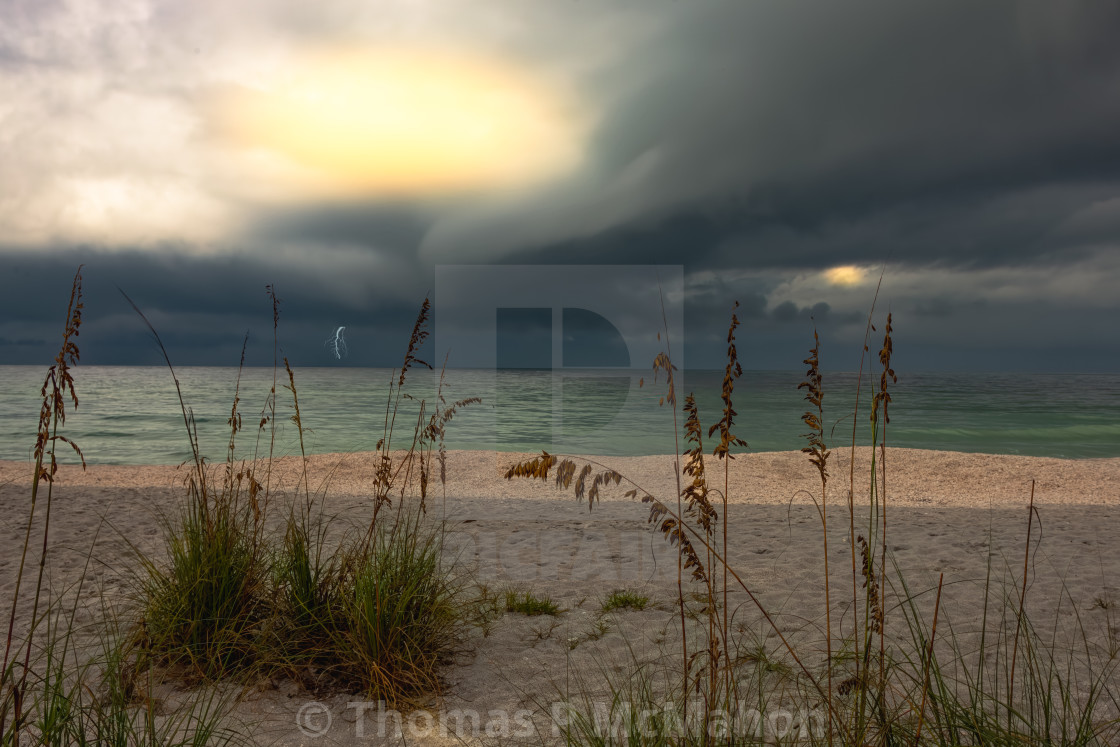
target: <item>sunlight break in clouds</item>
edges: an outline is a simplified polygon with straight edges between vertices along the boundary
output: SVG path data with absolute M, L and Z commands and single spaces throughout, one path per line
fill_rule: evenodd
M 850 265 L 838 266 L 825 271 L 824 276 L 830 284 L 844 287 L 857 285 L 862 282 L 866 274 L 865 270 L 856 266 Z
M 481 56 L 425 49 L 386 50 L 345 49 L 304 54 L 280 68 L 254 89 L 244 89 L 224 102 L 218 116 L 237 145 L 250 151 L 260 149 L 279 156 L 303 170 L 303 187 L 328 193 L 416 196 L 518 187 L 562 174 L 578 166 L 582 158 L 583 127 L 574 107 L 559 93 L 512 64 Z

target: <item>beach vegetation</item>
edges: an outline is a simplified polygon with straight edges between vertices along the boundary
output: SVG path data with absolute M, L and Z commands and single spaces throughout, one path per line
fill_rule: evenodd
M 23 744 L 232 744 L 246 740 L 226 723 L 230 704 L 223 689 L 288 678 L 310 692 L 347 691 L 402 707 L 441 689 L 441 670 L 461 640 L 465 623 L 459 603 L 464 582 L 444 553 L 444 523 L 426 518 L 428 497 L 437 480 L 446 485 L 445 429 L 458 410 L 480 399 L 446 400 L 442 371 L 433 405 L 419 399 L 419 416 L 403 446 L 393 442 L 409 369 L 429 364 L 420 358 L 430 316 L 430 302 L 423 301 L 403 362 L 390 383 L 384 427 L 376 446 L 371 510 L 363 522 L 343 522 L 323 510 L 325 489 L 313 491 L 308 478 L 299 399 L 294 372 L 279 345 L 280 301 L 271 285 L 266 289 L 273 309 L 274 382 L 259 416 L 252 458 L 238 461 L 234 452 L 243 424 L 241 381 L 245 343 L 229 418 L 230 437 L 225 462 L 213 466 L 200 449 L 195 419 L 158 332 L 134 303 L 125 296 L 152 334 L 174 383 L 190 452 L 183 501 L 164 516 L 164 555 L 146 555 L 121 535 L 134 560 L 134 604 L 103 610 L 103 652 L 82 662 L 74 639 L 81 586 L 52 595 L 45 584 L 58 445 L 82 452 L 61 430 L 69 406 L 77 407 L 72 368 L 80 358 L 76 341 L 83 307 L 80 269 L 73 283 L 62 347 L 44 382 L 31 494 L 0 672 L 0 746 Z M 276 429 L 283 407 L 276 393 L 287 389 L 300 446 L 302 472 L 295 489 L 284 494 L 273 477 Z M 179 692 L 173 713 L 169 716 L 154 690 L 169 683 Z M 62 604 L 65 592 L 75 595 L 68 608 Z M 281 532 L 269 519 L 282 514 Z
M 104 626 L 100 631 L 100 644 L 93 656 L 78 656 L 90 631 L 76 623 L 86 575 L 93 560 L 93 548 L 103 527 L 95 528 L 89 552 L 85 556 L 81 579 L 72 588 L 52 589 L 44 580 L 53 543 L 50 530 L 58 463 L 56 448 L 61 444 L 75 452 L 84 470 L 85 458 L 79 446 L 62 432 L 68 409 L 79 407 L 72 368 L 80 361 L 78 338 L 84 308 L 81 266 L 73 278 L 62 343 L 54 364 L 49 368 L 40 393 L 42 397 L 26 523 L 8 616 L 0 681 L 0 747 L 23 745 L 160 745 L 189 746 L 242 744 L 247 740 L 225 725 L 229 702 L 215 690 L 201 691 L 184 698 L 170 714 L 158 709 L 153 698 L 138 704 L 137 692 L 144 684 L 136 682 L 127 654 L 132 634 L 121 631 L 117 612 L 102 600 Z M 40 531 L 33 546 L 33 530 Z
M 379 699 L 395 707 L 440 689 L 440 670 L 461 637 L 460 592 L 453 566 L 444 560 L 442 523 L 426 521 L 426 502 L 433 477 L 445 483 L 444 429 L 459 408 L 475 403 L 477 397 L 450 403 L 443 396 L 443 373 L 431 411 L 422 399 L 412 436 L 401 453 L 394 453 L 397 420 L 410 368 L 432 366 L 418 357 L 429 330 L 430 302 L 425 298 L 412 331 L 404 359 L 390 382 L 382 434 L 373 453 L 372 505 L 364 523 L 346 523 L 324 512 L 325 495 L 310 486 L 296 377 L 279 344 L 280 299 L 271 285 L 266 289 L 273 309 L 274 382 L 258 422 L 257 449 L 268 448 L 262 459 L 236 462 L 233 448 L 242 424 L 237 391 L 229 420 L 231 435 L 224 469 L 211 471 L 198 450 L 192 412 L 181 398 L 184 422 L 194 457 L 184 513 L 165 527 L 169 562 L 145 559 L 146 578 L 140 591 L 144 602 L 134 653 L 143 664 L 212 683 L 232 676 L 245 682 L 285 676 L 311 692 L 348 691 Z M 272 485 L 278 382 L 284 381 L 300 446 L 301 472 L 287 504 L 282 533 L 269 532 L 267 521 L 281 495 Z M 175 371 L 155 329 L 148 324 L 173 375 Z M 405 500 L 410 487 L 419 492 L 414 502 Z
M 518 591 L 510 588 L 505 595 L 505 611 L 532 617 L 544 615 L 555 616 L 561 614 L 562 608 L 547 595 L 538 595 L 530 591 Z
M 421 306 L 402 364 L 391 379 L 364 513 L 356 517 L 327 513 L 327 485 L 311 486 L 296 376 L 279 345 L 280 299 L 267 287 L 273 313 L 274 381 L 258 417 L 243 417 L 240 371 L 228 421 L 231 433 L 225 460 L 213 465 L 200 450 L 194 417 L 158 333 L 143 315 L 175 383 L 189 449 L 181 503 L 165 514 L 162 554 L 146 555 L 134 546 L 134 599 L 118 607 L 103 598 L 96 629 L 78 623 L 92 547 L 79 580 L 72 587 L 51 588 L 48 570 L 59 446 L 85 458 L 64 430 L 67 413 L 78 404 L 74 378 L 83 306 L 80 268 L 73 281 L 60 351 L 44 380 L 29 492 L 0 668 L 0 745 L 230 745 L 250 742 L 249 729 L 231 718 L 236 693 L 285 679 L 307 693 L 353 693 L 404 709 L 443 689 L 443 669 L 466 644 L 472 627 L 486 637 L 505 613 L 539 618 L 530 644 L 551 639 L 566 619 L 561 603 L 539 590 L 471 588 L 471 581 L 446 548 L 447 524 L 426 513 L 437 479 L 446 497 L 445 430 L 457 411 L 478 399 L 445 400 L 442 371 L 433 401 L 418 400 L 417 420 L 398 426 L 409 370 L 420 365 L 431 304 Z M 653 378 L 683 435 L 674 455 L 675 495 L 659 495 L 597 460 L 545 452 L 508 467 L 506 478 L 550 480 L 592 511 L 609 490 L 642 501 L 650 529 L 671 546 L 676 565 L 668 635 L 656 637 L 664 655 L 642 659 L 627 641 L 628 666 L 571 672 L 562 695 L 569 710 L 556 726 L 564 743 L 584 745 L 738 745 L 803 743 L 817 745 L 1112 745 L 1120 738 L 1120 702 L 1115 685 L 1120 647 L 1112 627 L 1112 597 L 1079 600 L 1062 584 L 1048 621 L 1028 614 L 1045 513 L 1034 501 L 1034 483 L 1023 474 L 1022 552 L 1000 569 L 989 552 L 984 578 L 973 581 L 982 604 L 967 620 L 953 619 L 946 607 L 951 583 L 901 567 L 887 538 L 897 527 L 888 478 L 888 428 L 896 375 L 893 367 L 894 319 L 886 314 L 881 333 L 874 322 L 877 291 L 868 314 L 852 421 L 846 500 L 836 502 L 835 428 L 829 430 L 823 344 L 815 328 L 805 362 L 805 467 L 821 481 L 807 496 L 821 526 L 820 613 L 815 620 L 796 619 L 762 603 L 745 571 L 731 562 L 729 463 L 749 448 L 734 406 L 740 376 L 735 306 L 727 330 L 728 351 L 717 421 L 707 427 L 695 397 L 678 392 L 668 326 L 663 324 Z M 639 590 L 615 589 L 604 597 L 588 629 L 567 638 L 568 650 L 626 628 L 608 612 L 665 611 Z M 282 487 L 273 474 L 277 425 L 286 419 L 297 427 L 302 468 L 297 484 Z M 856 473 L 857 422 L 871 424 L 868 470 Z M 234 458 L 244 422 L 256 423 L 252 458 Z M 1090 636 L 1090 615 L 1104 617 L 1107 645 Z M 842 519 L 849 549 L 828 551 Z M 874 338 L 878 364 L 867 362 Z
M 601 609 L 603 613 L 626 609 L 639 611 L 644 610 L 650 601 L 648 596 L 636 591 L 624 589 L 615 589 L 602 602 Z
M 724 479 L 719 486 L 705 459 L 704 432 L 695 398 L 687 394 L 681 406 L 687 447 L 675 461 L 677 495 L 660 498 L 598 460 L 547 453 L 510 465 L 505 478 L 551 479 L 593 509 L 596 500 L 585 488 L 621 485 L 625 495 L 647 504 L 649 524 L 676 550 L 680 652 L 650 661 L 633 656 L 622 676 L 603 670 L 609 699 L 591 697 L 598 689 L 581 679 L 558 693 L 570 709 L 556 725 L 567 744 L 592 745 L 656 744 L 690 745 L 800 743 L 826 745 L 956 745 L 1009 744 L 1106 745 L 1120 737 L 1115 653 L 1096 651 L 1078 614 L 1071 629 L 1058 610 L 1077 608 L 1067 589 L 1056 603 L 1055 619 L 1046 634 L 1025 613 L 1032 547 L 1039 539 L 1039 519 L 1032 482 L 1024 504 L 1024 553 L 1020 578 L 998 585 L 989 556 L 978 626 L 959 631 L 942 614 L 943 573 L 932 587 L 913 588 L 891 553 L 888 538 L 887 433 L 896 374 L 893 368 L 893 315 L 886 315 L 878 357 L 877 385 L 861 399 L 866 359 L 875 329 L 873 299 L 867 321 L 854 406 L 846 506 L 852 593 L 842 609 L 850 621 L 843 635 L 836 627 L 828 546 L 830 447 L 826 442 L 825 381 L 821 366 L 821 340 L 815 329 L 806 365 L 805 455 L 820 477 L 820 492 L 807 495 L 821 521 L 821 642 L 794 641 L 780 613 L 763 605 L 744 576 L 729 560 L 727 463 L 748 444 L 736 434 L 732 397 L 741 372 L 736 345 L 737 315 L 732 308 L 721 417 L 705 434 L 720 436 L 709 455 L 724 462 Z M 677 433 L 677 391 L 667 325 L 659 333 L 665 349 L 653 361 L 654 380 L 665 379 L 661 404 L 673 407 L 673 431 Z M 871 422 L 870 467 L 858 491 L 856 471 L 857 423 L 866 417 Z M 740 623 L 747 608 L 754 610 L 755 628 Z M 768 722 L 767 714 L 788 713 L 785 724 Z

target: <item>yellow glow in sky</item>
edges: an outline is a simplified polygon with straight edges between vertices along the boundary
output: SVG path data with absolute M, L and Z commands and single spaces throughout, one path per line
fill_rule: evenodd
M 859 284 L 865 276 L 865 270 L 855 266 L 847 265 L 832 268 L 824 273 L 826 280 L 831 284 L 841 286 L 853 286 Z
M 563 173 L 579 164 L 582 154 L 583 126 L 574 107 L 563 96 L 511 64 L 476 56 L 421 50 L 370 51 L 350 50 L 308 55 L 285 67 L 255 90 L 226 103 L 224 117 L 242 147 L 264 149 L 296 163 L 329 189 L 398 195 L 416 195 L 517 186 Z

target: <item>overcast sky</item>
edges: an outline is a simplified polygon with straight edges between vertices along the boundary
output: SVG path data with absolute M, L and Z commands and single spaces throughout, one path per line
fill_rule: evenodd
M 438 324 L 437 267 L 449 265 L 608 265 L 622 283 L 626 264 L 683 267 L 684 355 L 688 367 L 720 367 L 731 303 L 741 301 L 740 354 L 746 367 L 797 369 L 812 339 L 811 315 L 822 332 L 826 368 L 854 366 L 876 283 L 885 268 L 877 309 L 893 312 L 897 369 L 1117 371 L 1120 348 L 1120 4 L 1109 2 L 722 0 L 243 0 L 239 2 L 135 0 L 0 0 L 0 363 L 48 363 L 57 348 L 70 280 L 83 262 L 87 305 L 80 341 L 84 364 L 154 364 L 160 360 L 141 323 L 117 291 L 125 290 L 156 324 L 176 364 L 235 365 L 243 334 L 250 331 L 250 363 L 271 361 L 271 312 L 263 287 L 274 282 L 283 301 L 280 337 L 295 365 L 396 365 L 418 307 L 431 292 Z M 350 355 L 338 361 L 325 343 L 343 325 Z

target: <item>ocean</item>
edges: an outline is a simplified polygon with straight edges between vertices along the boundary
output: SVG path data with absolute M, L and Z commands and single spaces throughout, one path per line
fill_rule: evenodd
M 1120 457 L 1120 374 L 903 373 L 890 388 L 888 446 L 1071 458 Z M 442 395 L 449 401 L 476 396 L 483 401 L 460 410 L 446 429 L 446 448 L 612 455 L 666 454 L 688 448 L 683 439 L 684 417 L 678 406 L 675 432 L 672 407 L 658 403 L 666 394 L 664 377 L 655 382 L 651 371 L 565 369 L 561 370 L 447 370 Z M 80 406 L 69 412 L 61 433 L 79 444 L 90 464 L 178 464 L 191 456 L 173 379 L 167 368 L 79 366 L 73 369 Z M 390 369 L 308 368 L 294 371 L 307 453 L 371 451 L 386 432 L 389 385 L 395 374 Z M 803 371 L 746 371 L 735 385 L 735 434 L 748 442 L 751 451 L 793 450 L 805 446 Z M 244 429 L 237 440 L 237 456 L 298 454 L 300 448 L 286 372 L 276 373 L 276 439 L 257 431 L 273 382 L 273 369 L 251 368 L 241 371 L 240 406 Z M 193 413 L 203 454 L 213 461 L 224 460 L 229 439 L 228 422 L 239 370 L 232 367 L 184 367 L 176 370 L 185 401 Z M 45 367 L 0 366 L 0 459 L 28 460 L 34 447 Z M 870 442 L 870 403 L 879 375 L 863 377 L 858 414 L 854 414 L 857 374 L 825 372 L 824 377 L 825 441 L 831 448 L 850 445 L 855 423 L 857 443 Z M 413 437 L 422 405 L 430 415 L 439 373 L 412 369 L 397 407 L 392 445 L 407 448 Z M 723 371 L 689 371 L 678 374 L 679 405 L 687 392 L 695 392 L 708 453 L 715 444 L 706 430 L 722 416 L 721 386 Z M 77 459 L 60 443 L 60 462 L 73 464 Z

